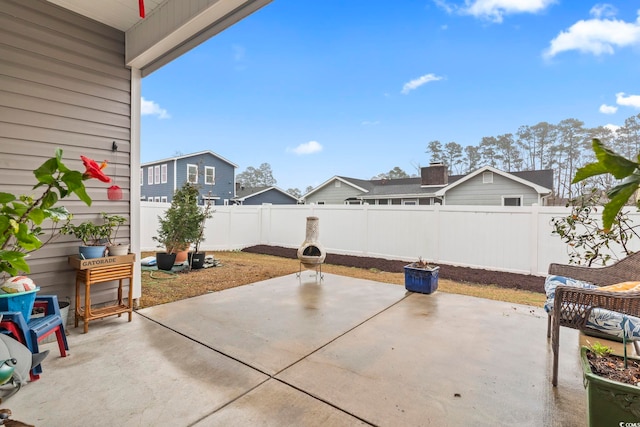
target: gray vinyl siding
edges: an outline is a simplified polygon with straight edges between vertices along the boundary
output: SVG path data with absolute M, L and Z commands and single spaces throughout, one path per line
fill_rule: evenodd
M 243 203 L 245 205 L 261 205 L 265 203 L 268 203 L 276 205 L 288 204 L 289 205 L 298 203 L 294 198 L 276 190 L 272 189 L 250 197 L 246 198 Z
M 334 180 L 304 199 L 306 204 L 322 202 L 326 204 L 344 204 L 347 199 L 361 195 L 362 191 L 355 188 L 341 181 L 339 187 L 335 186 L 335 180 Z
M 529 206 L 534 203 L 538 203 L 538 193 L 531 187 L 514 181 L 496 173 L 493 173 L 493 183 L 483 183 L 483 179 L 482 172 L 476 176 L 461 184 L 447 191 L 445 197 L 445 205 L 484 205 L 501 206 L 503 196 L 523 196 L 523 206 Z
M 131 73 L 124 65 L 124 33 L 39 0 L 0 0 L 0 180 L 2 191 L 21 194 L 40 194 L 31 190 L 35 182 L 32 171 L 53 155 L 56 148 L 63 148 L 63 162 L 72 169 L 85 170 L 79 156 L 84 155 L 98 161 L 107 160 L 109 165 L 105 172 L 123 189 L 123 201 L 109 201 L 106 194 L 109 185 L 96 180 L 85 181 L 89 195 L 93 200 L 92 207 L 87 207 L 74 196 L 59 203 L 72 212 L 77 222 L 99 218 L 99 213 L 104 211 L 129 217 L 130 171 L 130 101 Z M 68 265 L 67 256 L 76 254 L 79 242 L 72 236 L 61 236 L 53 242 L 30 255 L 31 277 L 41 288 L 41 293 L 57 294 L 60 299 L 75 298 L 74 272 Z M 130 242 L 128 222 L 119 232 L 119 242 Z M 117 156 L 111 150 L 114 140 L 118 146 Z M 102 291 L 94 294 L 98 303 L 101 298 Z

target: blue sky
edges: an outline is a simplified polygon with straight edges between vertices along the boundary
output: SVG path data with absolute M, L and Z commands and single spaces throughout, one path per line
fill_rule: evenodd
M 602 3 L 581 0 L 405 0 L 394 2 L 374 0 L 277 0 L 142 80 L 142 162 L 209 149 L 238 165 L 237 173 L 268 162 L 281 189 L 315 187 L 335 175 L 367 179 L 398 166 L 411 175 L 430 162 L 426 150 L 429 141 L 456 142 L 463 146 L 478 145 L 483 137 L 516 132 L 519 126 L 575 118 L 592 127 L 623 124 L 625 119 L 640 112 L 640 1 L 621 0 Z

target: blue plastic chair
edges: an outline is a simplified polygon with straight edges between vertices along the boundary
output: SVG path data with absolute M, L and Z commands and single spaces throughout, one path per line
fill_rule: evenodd
M 57 296 L 53 295 L 36 296 L 34 307 L 41 307 L 45 309 L 44 316 L 40 317 L 31 317 L 27 323 L 21 312 L 0 312 L 2 319 L 0 326 L 9 331 L 17 340 L 21 342 L 33 353 L 39 353 L 39 342 L 55 332 L 61 357 L 66 357 L 66 353 L 69 349 L 67 341 L 63 322 L 58 303 Z M 32 371 L 32 378 L 37 379 L 42 370 L 41 365 L 37 365 Z

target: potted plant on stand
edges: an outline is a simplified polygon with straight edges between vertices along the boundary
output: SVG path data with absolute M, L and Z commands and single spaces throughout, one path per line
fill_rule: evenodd
M 65 224 L 60 230 L 62 234 L 73 235 L 83 243 L 79 247 L 79 254 L 80 258 L 85 259 L 99 258 L 105 255 L 107 243 L 110 233 L 110 229 L 105 224 L 97 225 L 90 221 L 85 221 L 77 225 L 70 223 Z
M 439 267 L 430 265 L 420 257 L 417 262 L 404 266 L 405 278 L 405 288 L 409 291 L 430 294 L 436 291 L 438 286 L 438 281 Z
M 159 246 L 165 248 L 165 252 L 156 252 L 157 265 L 159 269 L 167 270 L 171 270 L 176 260 L 177 252 L 188 249 L 190 244 L 198 238 L 200 232 L 200 228 L 205 216 L 204 212 L 200 208 L 197 203 L 199 192 L 197 187 L 191 183 L 185 182 L 183 186 L 175 192 L 170 206 L 163 216 L 158 217 L 159 222 L 158 235 L 152 238 L 159 243 Z
M 119 229 L 126 221 L 125 217 L 118 215 L 102 212 L 101 214 L 104 221 L 104 225 L 109 231 L 107 248 L 110 256 L 126 255 L 128 254 L 130 245 L 122 243 L 117 243 L 116 240 Z

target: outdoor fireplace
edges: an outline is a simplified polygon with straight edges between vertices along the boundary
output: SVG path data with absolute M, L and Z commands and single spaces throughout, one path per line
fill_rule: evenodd
M 304 241 L 297 251 L 297 256 L 300 261 L 300 271 L 301 273 L 303 265 L 306 269 L 313 269 L 320 273 L 322 279 L 321 267 L 326 257 L 326 252 L 318 240 L 319 232 L 319 217 L 307 217 L 306 228 L 306 236 Z

